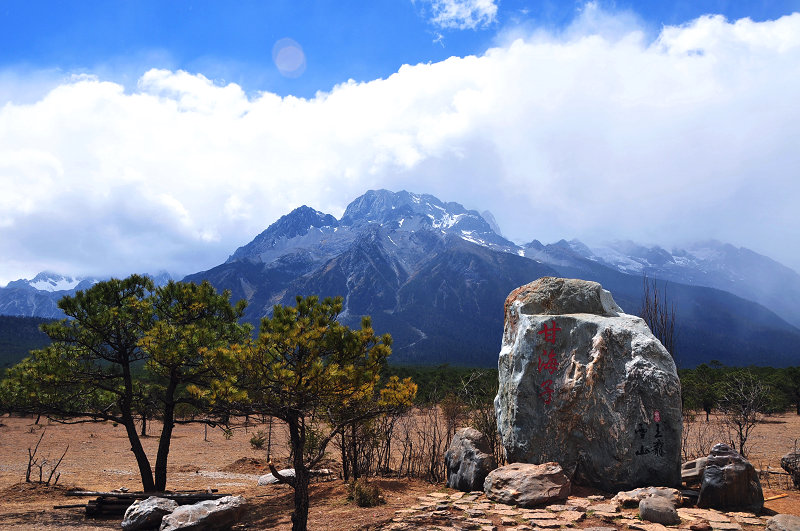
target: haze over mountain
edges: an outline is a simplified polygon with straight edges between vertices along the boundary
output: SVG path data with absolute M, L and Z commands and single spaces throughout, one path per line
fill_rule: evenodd
M 779 366 L 797 364 L 800 330 L 795 326 L 800 319 L 796 295 L 800 292 L 800 276 L 794 271 L 752 251 L 712 241 L 670 251 L 628 242 L 615 242 L 603 247 L 590 248 L 577 240 L 517 245 L 499 235 L 496 221 L 454 202 L 444 202 L 431 195 L 373 189 L 352 201 L 339 219 L 304 205 L 283 216 L 215 268 L 187 276 L 186 281 L 208 280 L 218 288 L 231 290 L 233 300 L 247 299 L 246 319 L 256 325 L 277 304 L 293 304 L 295 295 L 344 296 L 343 322 L 357 326 L 362 315 L 371 315 L 376 330 L 393 334 L 393 362 L 491 366 L 495 364 L 503 325 L 503 302 L 512 289 L 546 275 L 598 280 L 628 313 L 639 314 L 644 275 L 657 280 L 675 306 L 678 320 L 676 358 L 684 367 L 716 359 L 730 365 L 766 364 Z M 0 314 L 62 317 L 55 303 L 62 296 L 91 285 L 95 279 L 74 279 L 43 273 L 32 280 L 15 281 L 0 290 Z

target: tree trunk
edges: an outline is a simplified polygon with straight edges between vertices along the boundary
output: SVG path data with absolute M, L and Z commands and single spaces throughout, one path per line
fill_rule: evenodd
M 351 465 L 352 475 L 353 479 L 358 479 L 362 476 L 359 461 L 359 440 L 357 431 L 358 427 L 356 422 L 351 423 L 351 457 L 352 461 Z
M 125 426 L 129 441 L 131 445 L 131 450 L 134 454 L 139 470 L 142 482 L 144 492 L 153 492 L 157 490 L 153 479 L 152 469 L 146 454 L 143 448 L 137 432 L 135 422 L 130 412 L 122 412 L 122 424 Z
M 343 429 L 340 434 L 341 457 L 342 461 L 343 479 L 346 483 L 349 479 L 350 474 L 349 471 L 349 461 L 347 455 L 347 442 L 344 431 Z
M 169 383 L 165 392 L 165 401 L 163 415 L 163 425 L 158 447 L 155 466 L 155 486 L 157 491 L 162 492 L 166 489 L 167 473 L 167 464 L 172 434 L 174 426 L 174 412 L 175 408 L 174 395 L 177 385 L 177 379 L 171 378 Z
M 141 431 L 140 435 L 143 437 L 147 436 L 146 435 L 147 417 L 143 412 L 142 416 L 142 420 Z
M 304 463 L 305 427 L 302 418 L 298 417 L 290 418 L 288 423 L 290 434 L 290 438 L 293 454 L 293 464 L 295 471 L 294 486 L 294 511 L 291 516 L 292 524 L 292 531 L 307 531 L 307 526 L 309 506 L 309 494 L 308 490 L 310 479 L 310 474 Z
M 122 423 L 125 427 L 128 438 L 138 466 L 142 482 L 144 492 L 154 492 L 156 489 L 153 477 L 152 469 L 137 432 L 132 410 L 133 385 L 130 370 L 130 365 L 126 358 L 122 364 L 125 390 L 119 402 Z

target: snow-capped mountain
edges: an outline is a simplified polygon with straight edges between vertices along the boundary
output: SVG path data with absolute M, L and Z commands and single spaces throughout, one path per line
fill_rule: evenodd
M 41 272 L 32 279 L 21 279 L 9 282 L 6 287 L 0 288 L 0 315 L 36 317 L 51 319 L 60 319 L 65 317 L 64 313 L 59 309 L 57 304 L 60 299 L 66 295 L 71 295 L 78 291 L 87 289 L 96 283 L 105 279 L 90 277 L 70 277 L 51 272 Z M 169 273 L 163 271 L 153 275 L 149 275 L 157 286 L 163 285 L 173 278 Z
M 371 315 L 375 329 L 392 335 L 395 362 L 441 363 L 490 365 L 495 362 L 503 325 L 502 305 L 510 290 L 546 274 L 597 280 L 613 293 L 616 301 L 630 313 L 638 313 L 641 301 L 642 269 L 633 269 L 634 256 L 617 255 L 618 264 L 604 261 L 595 251 L 575 240 L 544 245 L 537 241 L 519 247 L 500 236 L 485 217 L 456 203 L 445 203 L 430 195 L 381 190 L 368 192 L 351 202 L 339 220 L 304 205 L 279 219 L 248 244 L 236 250 L 225 264 L 185 278 L 190 281 L 210 280 L 218 289 L 231 289 L 234 299 L 245 298 L 249 303 L 245 317 L 255 324 L 277 304 L 294 304 L 295 295 L 344 296 L 344 322 L 357 326 L 361 315 Z M 761 362 L 783 365 L 790 363 L 800 331 L 760 305 L 723 291 L 673 281 L 669 292 L 677 307 L 681 332 L 678 356 L 687 366 L 717 358 L 731 364 L 747 364 L 755 354 Z M 763 332 L 770 331 L 765 343 Z
M 678 337 L 675 358 L 685 367 L 716 359 L 730 365 L 767 364 L 781 367 L 797 363 L 800 329 L 789 322 L 798 314 L 800 283 L 795 272 L 761 255 L 714 241 L 672 251 L 622 241 L 593 249 L 576 240 L 544 244 L 536 240 L 520 247 L 502 237 L 492 217 L 424 194 L 375 190 L 353 200 L 340 219 L 304 205 L 281 217 L 247 244 L 235 250 L 223 265 L 184 277 L 188 281 L 209 280 L 218 290 L 230 289 L 233 300 L 248 300 L 245 318 L 256 325 L 277 304 L 294 304 L 295 295 L 344 296 L 343 322 L 357 326 L 362 315 L 371 315 L 375 330 L 393 334 L 394 362 L 489 366 L 495 364 L 503 327 L 503 302 L 512 289 L 546 275 L 596 280 L 612 292 L 616 301 L 628 313 L 639 314 L 644 276 L 669 282 L 669 298 L 676 305 Z M 60 297 L 92 284 L 95 279 L 76 279 L 43 273 L 31 280 L 14 281 L 0 291 L 0 314 L 62 317 L 55 303 Z M 169 280 L 156 276 L 157 284 Z
M 739 248 L 713 240 L 695 243 L 684 248 L 678 248 L 668 251 L 658 246 L 643 246 L 630 241 L 618 241 L 590 249 L 576 240 L 568 242 L 575 251 L 583 256 L 628 274 L 643 275 L 663 281 L 679 282 L 685 284 L 711 287 L 731 292 L 739 296 L 759 303 L 771 309 L 790 323 L 800 327 L 800 274 L 767 257 L 745 248 Z

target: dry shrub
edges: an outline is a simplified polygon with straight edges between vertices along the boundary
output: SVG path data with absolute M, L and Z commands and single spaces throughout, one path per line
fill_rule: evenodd
M 354 502 L 360 507 L 374 507 L 381 504 L 386 503 L 379 488 L 376 484 L 368 482 L 365 478 L 355 479 L 348 484 L 348 500 Z

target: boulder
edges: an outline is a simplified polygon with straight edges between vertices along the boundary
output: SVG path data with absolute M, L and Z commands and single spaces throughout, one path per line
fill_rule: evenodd
M 800 451 L 794 451 L 788 453 L 781 458 L 781 467 L 792 476 L 795 487 L 800 488 Z
M 240 496 L 226 496 L 215 500 L 207 500 L 190 505 L 181 505 L 170 514 L 164 517 L 161 524 L 160 531 L 228 529 L 242 518 L 245 508 L 245 499 Z
M 764 502 L 762 489 L 754 466 L 729 446 L 720 442 L 711 449 L 703 475 L 697 506 L 701 508 L 712 508 L 724 510 L 735 509 L 742 509 L 755 513 L 760 512 Z
M 539 465 L 516 463 L 497 468 L 487 475 L 484 485 L 484 491 L 487 497 L 496 502 L 524 507 L 530 507 L 553 503 L 564 500 L 569 496 L 571 483 L 557 463 L 551 462 Z
M 160 525 L 164 516 L 174 511 L 179 506 L 176 501 L 169 499 L 152 496 L 143 500 L 136 500 L 126 511 L 120 527 L 127 531 L 132 531 L 150 529 L 157 529 Z
M 679 506 L 682 502 L 682 495 L 677 489 L 666 487 L 645 487 L 618 493 L 611 500 L 624 507 L 632 508 L 639 506 L 641 500 L 651 497 L 659 497 L 668 500 L 673 507 Z
M 641 318 L 622 313 L 610 293 L 595 282 L 545 277 L 512 291 L 505 303 L 505 327 L 499 361 L 499 388 L 495 403 L 499 431 L 509 462 L 539 463 L 557 461 L 574 482 L 609 491 L 625 490 L 645 486 L 679 486 L 682 419 L 680 384 L 672 357 L 654 336 Z
M 639 517 L 643 520 L 664 525 L 675 525 L 679 524 L 681 520 L 676 510 L 671 501 L 666 498 L 657 496 L 643 498 L 639 503 Z
M 457 431 L 444 458 L 447 471 L 447 486 L 454 489 L 469 492 L 482 489 L 488 473 L 496 467 L 495 459 L 491 454 L 487 437 L 479 431 L 472 428 L 462 428 Z
M 766 526 L 765 531 L 800 531 L 800 516 L 785 514 L 778 514 L 769 519 Z

